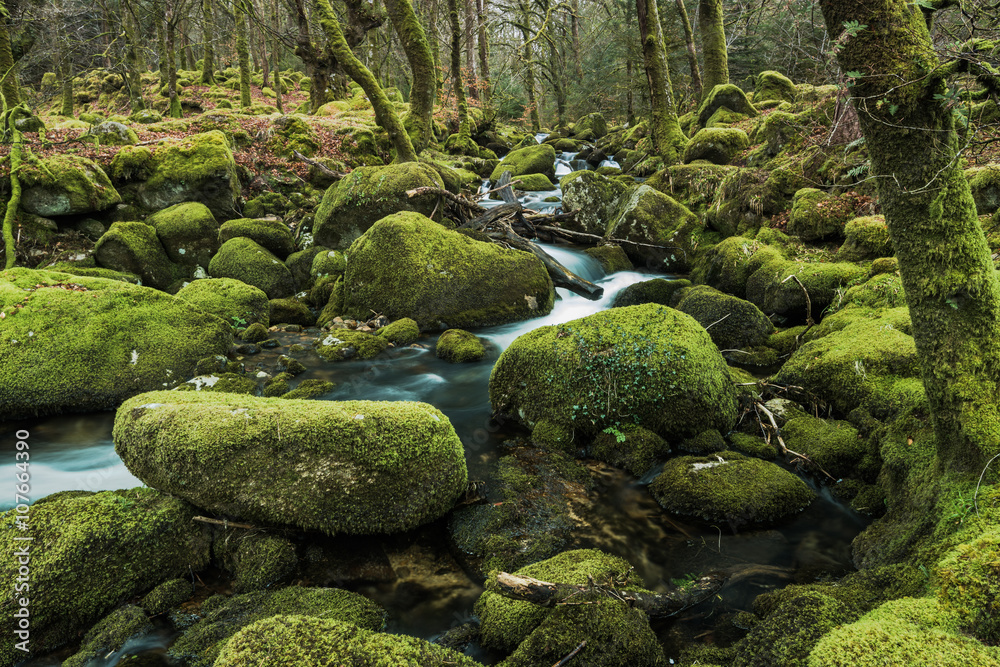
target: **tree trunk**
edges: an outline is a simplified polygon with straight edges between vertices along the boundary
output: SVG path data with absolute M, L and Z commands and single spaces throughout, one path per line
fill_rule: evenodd
M 571 28 L 572 48 L 575 68 L 578 79 L 582 80 L 583 76 L 579 31 L 579 4 L 578 0 L 571 0 Z
M 396 150 L 396 162 L 416 161 L 417 157 L 408 135 L 384 92 L 372 74 L 354 55 L 342 31 L 338 20 L 328 0 L 314 0 L 320 24 L 326 36 L 333 54 L 351 77 L 362 87 L 373 106 L 376 120 L 387 132 L 392 143 Z
M 667 166 L 678 162 L 686 140 L 681 130 L 673 101 L 669 71 L 666 59 L 656 0 L 636 0 L 636 5 L 645 69 L 649 86 L 650 96 L 652 139 L 657 151 Z
M 715 86 L 729 83 L 728 60 L 723 18 L 722 0 L 699 0 L 699 27 L 701 35 L 704 61 L 704 69 L 703 98 L 707 96 Z
M 473 99 L 479 99 L 478 91 L 475 52 L 475 43 L 477 34 L 475 14 L 476 4 L 476 0 L 463 0 L 465 12 L 465 22 L 464 29 L 466 70 L 468 74 L 467 88 L 468 96 Z
M 214 9 L 213 0 L 203 0 L 202 5 L 202 31 L 204 46 L 203 64 L 201 76 L 201 82 L 208 85 L 215 84 L 214 70 L 215 66 L 214 41 L 216 36 L 214 16 Z
M 442 94 L 444 87 L 444 74 L 441 62 L 438 26 L 439 16 L 439 4 L 438 0 L 432 0 L 430 11 L 430 24 L 433 28 L 429 38 L 435 72 L 436 90 L 436 98 L 441 101 L 442 109 L 446 101 Z
M 692 93 L 695 99 L 699 101 L 702 97 L 702 84 L 693 31 L 685 5 L 684 0 L 676 0 L 676 5 L 683 29 L 684 33 L 691 80 Z
M 279 31 L 279 4 L 278 0 L 272 0 L 272 28 L 274 33 L 272 53 L 274 60 L 273 76 L 274 78 L 274 89 L 276 97 L 276 106 L 279 112 L 284 114 L 282 91 L 282 79 L 280 75 L 280 42 L 278 37 Z
M 945 100 L 951 64 L 942 64 L 934 51 L 924 13 L 917 4 L 901 0 L 874 3 L 857 0 L 822 0 L 821 7 L 828 29 L 841 47 L 837 57 L 843 71 L 858 73 L 852 92 L 871 161 L 871 168 L 899 266 L 942 464 L 956 469 L 978 471 L 1000 448 L 1000 285 L 963 169 L 954 112 Z
M 489 104 L 491 96 L 490 75 L 488 56 L 488 37 L 486 27 L 487 0 L 477 0 L 478 28 L 478 44 L 479 68 L 480 78 L 482 82 L 481 87 L 482 102 L 484 107 Z
M 0 74 L 2 81 L 0 88 L 9 109 L 20 104 L 20 98 L 16 75 L 15 61 L 12 52 L 9 31 L 9 19 L 0 16 Z
M 174 15 L 175 8 L 172 0 L 168 0 L 165 31 L 166 35 L 168 82 L 168 93 L 170 102 L 169 109 L 169 116 L 175 118 L 183 117 L 179 98 L 177 92 L 177 70 L 175 58 L 176 17 Z
M 168 75 L 166 66 L 167 62 L 167 45 L 165 33 L 164 22 L 160 20 L 155 20 L 158 46 L 158 59 L 159 85 L 161 89 L 165 88 L 168 84 Z
M 524 79 L 528 102 L 532 131 L 537 134 L 540 130 L 540 122 L 538 106 L 535 91 L 534 65 L 532 55 L 532 46 L 530 42 L 530 27 L 531 21 L 530 8 L 526 0 L 520 0 L 519 7 L 523 25 L 521 29 L 524 44 L 522 48 L 522 63 L 524 67 Z
M 125 49 L 126 84 L 127 84 L 131 111 L 135 112 L 145 109 L 146 105 L 142 96 L 141 71 L 138 55 L 139 49 L 137 31 L 133 14 L 130 6 L 123 6 L 122 23 L 124 37 L 126 42 Z
M 185 20 L 181 25 L 181 34 L 183 61 L 182 70 L 194 70 L 196 61 L 193 52 L 191 42 L 188 36 L 189 32 L 188 22 Z
M 239 68 L 240 82 L 240 104 L 243 109 L 251 106 L 251 84 L 250 57 L 247 33 L 247 18 L 242 0 L 234 0 L 233 7 L 233 14 L 235 22 L 236 44 Z
M 432 116 L 437 88 L 433 58 L 425 33 L 414 11 L 410 0 L 385 0 L 385 5 L 396 34 L 404 50 L 412 72 L 412 83 L 410 91 L 410 111 L 403 121 L 416 151 L 421 150 L 434 141 L 434 129 Z
M 457 103 L 459 122 L 459 136 L 467 138 L 471 137 L 471 128 L 461 68 L 461 39 L 462 35 L 459 18 L 458 0 L 448 0 L 450 25 L 451 29 L 451 75 Z

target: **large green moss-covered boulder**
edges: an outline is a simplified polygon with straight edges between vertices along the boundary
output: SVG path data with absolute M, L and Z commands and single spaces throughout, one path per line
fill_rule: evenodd
M 467 474 L 463 447 L 446 416 L 424 403 L 354 401 L 340 402 L 275 399 L 197 392 L 155 392 L 134 398 L 119 409 L 113 429 L 117 452 L 131 472 L 150 486 L 175 494 L 206 510 L 250 520 L 324 531 L 330 534 L 381 534 L 407 530 L 444 515 L 467 486 Z
M 676 308 L 692 316 L 705 328 L 720 350 L 752 347 L 766 344 L 768 338 L 774 330 L 773 324 L 758 307 L 749 302 L 721 292 L 709 286 L 701 285 L 687 289 L 681 293 Z
M 507 154 L 495 168 L 490 176 L 490 180 L 495 182 L 500 179 L 504 171 L 509 171 L 512 178 L 528 174 L 542 174 L 555 181 L 555 150 L 550 144 L 541 144 L 514 150 Z
M 315 133 L 302 116 L 294 116 L 280 116 L 273 121 L 274 132 L 266 144 L 267 149 L 275 154 L 288 158 L 294 157 L 293 151 L 297 151 L 306 157 L 312 157 L 321 146 Z
M 152 631 L 154 626 L 143 610 L 134 605 L 126 605 L 111 613 L 87 632 L 77 653 L 62 663 L 63 667 L 85 667 L 119 650 L 131 639 L 136 638 Z
M 411 162 L 381 167 L 360 167 L 327 189 L 315 214 L 314 235 L 316 243 L 334 249 L 343 249 L 348 247 L 377 221 L 389 215 L 402 211 L 414 211 L 430 217 L 438 204 L 438 195 L 432 194 L 408 197 L 405 192 L 416 188 L 425 187 L 444 189 L 444 183 L 435 169 L 427 164 Z
M 273 254 L 250 238 L 239 236 L 225 242 L 209 264 L 208 271 L 215 278 L 232 278 L 259 288 L 266 293 L 269 299 L 289 297 L 296 292 L 296 285 L 289 269 Z
M 702 457 L 688 456 L 672 459 L 665 464 L 663 471 L 651 484 L 650 491 L 664 509 L 681 517 L 713 523 L 725 522 L 735 529 L 748 525 L 763 525 L 770 524 L 800 511 L 812 502 L 814 494 L 802 480 L 773 463 L 731 452 L 724 452 Z
M 856 261 L 894 256 L 893 250 L 884 216 L 876 215 L 856 218 L 849 221 L 844 228 L 846 239 L 843 245 L 838 249 L 837 258 L 844 261 Z
M 393 319 L 409 317 L 417 321 L 421 329 L 437 329 L 443 324 L 453 327 L 476 327 L 521 320 L 546 314 L 551 310 L 554 298 L 552 284 L 541 261 L 529 253 L 506 249 L 448 230 L 420 214 L 407 212 L 392 215 L 378 222 L 349 248 L 345 278 L 345 313 L 365 320 L 374 311 Z
M 691 286 L 691 282 L 686 279 L 671 279 L 655 278 L 653 279 L 634 283 L 622 289 L 615 297 L 612 307 L 620 307 L 653 303 L 668 306 L 674 303 L 674 296 L 678 291 Z
M 128 189 L 129 195 L 142 207 L 151 211 L 157 211 L 179 203 L 195 201 L 205 204 L 217 219 L 225 220 L 234 217 L 240 193 L 235 161 L 224 134 L 217 129 L 209 132 L 187 136 L 180 139 L 164 139 L 151 148 L 151 153 L 131 152 L 126 153 L 140 158 L 140 163 L 127 165 L 130 171 L 148 174 L 146 178 Z M 117 172 L 114 161 L 111 168 Z M 119 168 L 126 169 L 124 162 Z
M 232 219 L 223 224 L 219 230 L 218 239 L 221 244 L 233 238 L 243 237 L 251 239 L 280 259 L 285 260 L 294 250 L 295 245 L 293 236 L 289 227 L 279 220 L 265 219 Z
M 3 343 L 0 347 L 0 414 L 9 419 L 68 412 L 111 409 L 130 396 L 177 383 L 190 376 L 199 358 L 227 352 L 233 340 L 229 325 L 173 296 L 125 282 L 28 269 L 14 269 L 0 273 L 0 329 L 3 333 Z
M 185 630 L 169 650 L 170 657 L 192 667 L 211 667 L 230 641 L 238 632 L 259 621 L 279 615 L 306 615 L 343 623 L 373 631 L 384 629 L 386 613 L 379 605 L 356 593 L 336 588 L 309 588 L 293 586 L 275 591 L 258 591 L 225 598 L 220 595 L 211 598 L 202 605 L 202 617 L 193 625 Z
M 574 135 L 580 137 L 587 136 L 589 140 L 595 140 L 604 137 L 608 132 L 607 123 L 602 114 L 596 112 L 587 115 L 581 118 L 574 124 L 573 129 Z
M 758 73 L 755 83 L 754 96 L 755 103 L 771 100 L 777 100 L 795 103 L 798 95 L 794 83 L 786 76 L 776 71 L 769 70 Z
M 736 155 L 749 147 L 750 143 L 746 131 L 736 128 L 709 127 L 698 131 L 686 145 L 683 156 L 683 163 L 690 163 L 696 160 L 705 160 L 714 164 L 721 165 L 728 165 Z
M 725 107 L 731 111 L 751 117 L 757 116 L 758 112 L 748 100 L 745 93 L 737 86 L 733 84 L 722 84 L 714 87 L 705 98 L 699 108 L 696 116 L 698 127 L 707 127 L 708 122 L 718 109 Z
M 256 322 L 265 326 L 269 326 L 269 305 L 267 294 L 258 288 L 238 280 L 228 278 L 199 279 L 186 285 L 177 292 L 176 296 L 190 303 L 201 310 L 214 315 L 236 328 L 243 328 Z
M 45 217 L 83 214 L 101 211 L 121 202 L 121 196 L 112 185 L 108 177 L 98 165 L 88 158 L 72 155 L 56 155 L 43 160 L 38 164 L 24 163 L 19 174 L 22 191 L 20 206 L 26 212 Z
M 607 229 L 607 222 L 614 217 L 616 208 L 622 195 L 628 190 L 628 186 L 621 182 L 588 170 L 580 170 L 564 176 L 559 183 L 563 193 L 563 209 L 576 212 L 574 219 L 566 222 L 567 228 L 591 234 L 603 236 Z
M 960 620 L 962 629 L 985 643 L 995 647 L 1000 641 L 1000 529 L 994 526 L 972 541 L 960 545 L 946 555 L 938 564 L 934 580 L 942 604 Z
M 376 632 L 334 619 L 300 615 L 279 615 L 259 621 L 238 632 L 225 646 L 214 667 L 328 667 L 334 665 L 351 665 L 379 667 L 393 667 L 405 665 L 424 667 L 481 667 L 480 663 L 458 652 L 416 637 Z
M 699 234 L 704 228 L 702 221 L 676 200 L 661 192 L 643 184 L 631 188 L 621 196 L 613 216 L 607 223 L 605 237 L 623 239 L 641 244 L 650 244 L 661 247 L 652 248 L 643 245 L 623 244 L 624 252 L 636 266 L 663 271 L 685 273 L 690 269 Z
M 101 146 L 115 146 L 134 145 L 138 143 L 138 137 L 135 131 L 122 123 L 115 121 L 104 121 L 93 126 L 86 134 L 82 135 L 81 140 L 88 142 L 94 142 Z
M 96 245 L 94 251 L 96 261 L 103 267 L 121 272 L 131 273 L 140 276 L 144 284 L 165 291 L 170 285 L 188 273 L 170 260 L 153 226 L 142 222 L 116 222 L 102 236 Z
M 664 306 L 649 304 L 608 310 L 560 325 L 541 327 L 519 337 L 507 348 L 496 363 L 490 379 L 490 395 L 493 408 L 532 428 L 544 420 L 585 436 L 624 424 L 636 424 L 666 437 L 690 436 L 711 428 L 728 433 L 736 419 L 736 395 L 724 360 L 704 328 L 689 316 Z
M 797 236 L 806 241 L 813 241 L 830 238 L 843 238 L 845 224 L 854 217 L 854 207 L 849 199 L 829 194 L 814 188 L 804 188 L 795 193 L 788 224 L 788 233 Z
M 786 445 L 792 450 L 806 455 L 824 470 L 836 478 L 841 478 L 850 475 L 869 453 L 866 444 L 866 439 L 860 437 L 858 431 L 846 421 L 825 420 L 809 415 L 801 415 L 788 420 L 782 427 L 782 432 Z
M 758 252 L 747 263 L 747 268 L 752 270 L 756 267 L 746 280 L 746 298 L 766 313 L 791 314 L 802 318 L 806 315 L 807 301 L 802 286 L 808 293 L 813 317 L 835 302 L 849 285 L 863 279 L 867 272 L 864 268 L 850 262 L 809 262 L 786 260 L 776 251 L 772 249 L 764 253 Z M 788 277 L 795 275 L 803 286 Z
M 219 248 L 219 226 L 211 212 L 205 205 L 198 202 L 188 202 L 167 208 L 148 217 L 146 223 L 154 228 L 158 237 L 170 260 L 178 264 L 207 267 L 212 258 Z
M 0 621 L 8 630 L 8 638 L 0 647 L 0 666 L 9 667 L 27 658 L 39 656 L 75 641 L 96 622 L 122 603 L 144 593 L 167 579 L 188 575 L 208 565 L 211 541 L 205 525 L 191 521 L 198 511 L 186 502 L 151 489 L 136 489 L 95 493 L 81 491 L 55 495 L 35 503 L 27 516 L 12 510 L 0 515 L 0 545 L 9 556 L 0 565 L 0 576 L 11 588 L 7 603 L 0 610 Z M 27 636 L 15 639 L 21 605 L 16 605 L 13 589 L 19 575 L 18 550 L 27 550 L 28 588 L 22 594 L 29 599 Z M 15 642 L 24 641 L 29 653 L 15 649 Z M 18 517 L 24 517 L 27 529 L 18 528 Z M 34 538 L 29 542 L 17 540 L 23 537 Z

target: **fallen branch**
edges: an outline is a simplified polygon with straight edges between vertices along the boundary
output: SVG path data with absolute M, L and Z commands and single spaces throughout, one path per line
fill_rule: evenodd
M 219 525 L 228 528 L 240 528 L 250 530 L 257 530 L 260 528 L 253 525 L 217 519 L 201 516 L 196 516 L 191 520 L 214 525 Z
M 811 306 L 811 300 L 808 291 L 798 277 L 793 274 L 783 279 L 781 285 L 793 278 L 803 291 L 806 301 L 806 321 L 807 325 L 805 330 L 796 336 L 796 348 L 801 347 L 801 340 L 805 335 L 815 324 L 815 323 L 812 317 Z
M 625 239 L 613 238 L 605 238 L 601 236 L 587 233 L 568 230 L 558 227 L 536 225 L 537 229 L 545 232 L 562 234 L 568 237 L 588 241 L 603 243 L 612 243 L 616 244 L 665 250 L 679 250 L 680 248 L 676 246 L 667 246 L 638 242 Z M 575 216 L 575 212 L 570 214 L 561 214 Z
M 807 456 L 788 449 L 781 437 L 780 432 L 772 412 L 759 403 L 755 403 L 755 408 L 766 415 L 772 427 L 782 453 L 785 455 L 789 455 L 807 462 L 836 483 L 838 480 L 831 475 Z
M 341 179 L 348 174 L 340 172 L 335 171 L 316 161 L 308 158 L 297 151 L 293 150 L 293 156 L 298 160 L 316 168 L 325 175 L 332 178 Z
M 563 667 L 586 646 L 586 640 L 582 640 L 573 650 L 558 662 L 553 665 L 553 667 Z
M 444 189 L 425 186 L 405 191 L 409 198 L 429 194 L 437 195 L 445 198 L 461 206 L 467 207 L 475 211 L 481 211 L 483 210 L 478 203 L 472 200 Z

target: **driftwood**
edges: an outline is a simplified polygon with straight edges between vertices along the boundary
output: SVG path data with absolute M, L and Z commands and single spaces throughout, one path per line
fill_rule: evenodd
M 540 225 L 536 225 L 536 229 L 540 231 L 563 235 L 571 239 L 585 242 L 608 243 L 665 250 L 680 249 L 676 246 L 668 246 L 644 243 L 623 239 L 610 237 L 606 238 L 597 235 L 565 229 L 563 228 Z M 575 213 L 565 215 L 575 215 Z
M 585 604 L 593 601 L 578 599 L 586 594 L 617 600 L 644 612 L 652 618 L 663 618 L 672 616 L 711 597 L 726 583 L 727 577 L 722 574 L 709 574 L 698 579 L 692 584 L 663 594 L 622 590 L 611 586 L 602 586 L 591 583 L 587 585 L 561 584 L 543 581 L 536 579 L 502 572 L 497 575 L 498 592 L 505 597 L 529 602 L 544 607 L 573 604 Z
M 297 151 L 293 150 L 293 156 L 298 160 L 317 168 L 323 174 L 331 178 L 340 179 L 347 175 L 346 173 L 338 172 L 330 169 L 324 165 L 314 160 L 313 161 Z

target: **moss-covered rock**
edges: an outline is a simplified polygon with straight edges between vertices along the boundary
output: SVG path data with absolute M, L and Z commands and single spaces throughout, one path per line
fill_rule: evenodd
M 753 98 L 755 103 L 770 100 L 778 100 L 795 103 L 797 99 L 798 94 L 794 84 L 789 78 L 779 72 L 768 70 L 759 73 L 756 78 Z
M 156 587 L 142 598 L 138 606 L 150 616 L 156 616 L 178 606 L 194 595 L 194 586 L 191 581 L 181 578 L 176 578 L 164 582 Z
M 119 122 L 113 121 L 105 121 L 93 126 L 86 134 L 82 135 L 81 139 L 88 142 L 92 141 L 100 146 L 117 146 L 134 145 L 138 143 L 138 137 L 134 130 Z
M 757 116 L 758 112 L 748 100 L 745 93 L 737 86 L 733 84 L 716 85 L 704 99 L 697 112 L 697 122 L 699 127 L 706 127 L 710 119 L 720 107 L 724 107 L 734 112 L 751 117 Z
M 302 381 L 292 390 L 282 395 L 282 398 L 287 400 L 302 399 L 314 399 L 329 394 L 334 390 L 336 386 L 333 382 L 316 379 L 308 379 Z
M 617 294 L 613 303 L 613 307 L 621 307 L 651 303 L 668 306 L 674 303 L 674 296 L 678 291 L 691 286 L 691 282 L 686 279 L 669 279 L 655 278 L 650 280 L 638 282 L 624 288 Z
M 129 639 L 145 634 L 153 630 L 153 625 L 142 609 L 133 605 L 127 605 L 114 611 L 87 632 L 77 653 L 62 663 L 64 667 L 85 667 L 95 660 L 99 660 L 121 649 Z
M 540 191 L 552 191 L 557 189 L 557 186 L 551 181 L 547 175 L 541 174 L 524 174 L 513 179 L 520 182 L 513 186 L 515 190 L 531 192 Z
M 338 620 L 308 616 L 279 615 L 259 621 L 236 633 L 226 645 L 215 663 L 215 667 L 247 667 L 254 665 L 273 667 L 320 667 L 352 664 L 385 667 L 400 665 L 419 665 L 423 667 L 481 667 L 480 663 L 458 652 L 415 637 L 375 632 Z
M 554 297 L 553 286 L 541 261 L 529 253 L 501 248 L 446 229 L 419 214 L 406 212 L 393 215 L 378 222 L 351 246 L 345 276 L 344 307 L 347 314 L 364 319 L 374 311 L 393 319 L 411 317 L 423 329 L 438 328 L 444 323 L 451 327 L 485 326 L 540 316 L 551 311 Z
M 731 449 L 746 455 L 767 460 L 773 460 L 777 454 L 777 447 L 767 443 L 763 438 L 738 432 L 733 432 L 728 435 Z
M 232 590 L 238 594 L 275 588 L 280 584 L 286 581 L 295 573 L 298 563 L 295 544 L 281 536 L 264 533 L 253 533 L 239 534 L 240 531 L 232 531 L 236 534 L 216 538 L 213 559 L 233 574 Z
M 210 541 L 206 527 L 191 520 L 197 511 L 185 502 L 147 488 L 96 493 L 80 492 L 38 502 L 31 509 L 28 532 L 18 529 L 16 521 L 22 516 L 11 510 L 0 516 L 0 545 L 12 556 L 0 565 L 0 574 L 12 587 L 18 576 L 18 559 L 14 556 L 25 544 L 15 538 L 30 536 L 38 547 L 30 547 L 30 629 L 29 654 L 15 649 L 13 640 L 0 646 L 0 664 L 7 665 L 43 654 L 78 639 L 79 635 L 118 605 L 150 589 L 165 580 L 198 571 L 208 564 Z M 12 602 L 0 610 L 0 619 L 7 628 L 16 629 L 18 608 Z
M 735 393 L 724 361 L 705 330 L 690 316 L 659 305 L 648 304 L 608 310 L 560 325 L 541 327 L 519 337 L 502 353 L 490 377 L 490 396 L 494 410 L 509 415 L 530 427 L 543 418 L 584 435 L 594 435 L 609 427 L 630 424 L 642 426 L 665 437 L 681 437 L 714 428 L 727 433 L 735 420 Z M 668 404 L 672 406 L 668 412 L 661 407 Z
M 699 160 L 706 160 L 714 164 L 723 165 L 728 165 L 737 154 L 747 149 L 750 144 L 749 139 L 745 131 L 735 128 L 707 127 L 698 131 L 686 145 L 683 156 L 683 163 L 689 163 Z
M 866 442 L 854 427 L 845 421 L 825 420 L 807 415 L 789 419 L 782 428 L 782 433 L 787 446 L 794 451 L 804 454 L 826 471 L 837 478 L 846 477 L 856 470 L 868 453 Z M 874 465 L 870 472 L 877 473 L 878 466 Z
M 421 187 L 444 188 L 444 183 L 435 169 L 425 163 L 409 162 L 385 167 L 364 167 L 356 169 L 347 176 L 328 188 L 315 214 L 314 233 L 316 243 L 334 249 L 345 249 L 379 220 L 389 215 L 402 211 L 411 211 L 430 216 L 438 206 L 438 196 L 431 194 L 409 198 L 405 191 Z
M 121 196 L 112 185 L 108 177 L 98 165 L 88 158 L 72 155 L 53 155 L 36 164 L 29 162 L 23 164 L 19 174 L 22 191 L 20 206 L 26 212 L 45 217 L 83 214 L 103 211 L 122 201 Z
M 212 258 L 219 248 L 219 226 L 211 212 L 205 205 L 197 202 L 190 202 L 175 205 L 149 216 L 146 220 L 146 224 L 152 226 L 170 261 L 178 264 L 207 267 Z
M 259 323 L 264 327 L 268 326 L 270 309 L 267 294 L 258 288 L 231 278 L 214 278 L 194 281 L 181 288 L 176 296 L 190 303 L 202 311 L 212 314 L 235 327 L 244 327 L 250 324 Z
M 669 460 L 662 472 L 651 484 L 650 491 L 663 508 L 674 514 L 711 523 L 726 522 L 735 529 L 748 525 L 765 525 L 773 523 L 802 510 L 812 502 L 814 494 L 802 480 L 772 463 L 731 452 L 702 457 L 688 456 Z
M 774 329 L 772 322 L 752 303 L 721 292 L 709 286 L 701 285 L 686 289 L 677 295 L 681 298 L 676 306 L 677 309 L 690 315 L 706 328 L 713 341 L 721 350 L 732 349 L 741 349 L 765 344 Z
M 628 258 L 621 246 L 613 244 L 606 244 L 598 246 L 584 249 L 585 253 L 600 262 L 602 267 L 606 274 L 622 271 L 632 270 L 634 267 L 632 263 Z
M 838 259 L 846 261 L 857 261 L 892 256 L 894 253 L 885 220 L 883 215 L 854 218 L 847 223 L 844 229 L 846 240 L 839 250 L 837 255 Z
M 293 151 L 297 151 L 307 157 L 312 157 L 321 146 L 312 128 L 299 116 L 280 116 L 272 122 L 274 131 L 270 138 L 265 145 L 269 151 L 287 158 L 293 157 Z
M 418 324 L 413 320 L 409 318 L 402 318 L 392 322 L 384 327 L 380 328 L 376 333 L 376 335 L 385 339 L 390 343 L 396 346 L 403 346 L 411 344 L 419 338 L 420 332 Z
M 303 290 L 310 290 L 314 286 L 315 280 L 311 273 L 312 265 L 317 255 L 327 252 L 329 250 L 322 246 L 311 246 L 311 247 L 292 253 L 285 259 L 285 263 L 292 275 L 298 287 Z M 310 301 L 313 305 L 323 305 L 320 303 L 314 303 Z
M 310 310 L 307 305 L 296 298 L 285 298 L 283 299 L 274 299 L 269 302 L 269 321 L 278 324 L 296 324 L 305 327 L 313 326 L 316 322 L 316 318 Z
M 960 545 L 953 550 L 938 563 L 934 579 L 942 605 L 958 618 L 962 629 L 988 645 L 995 646 L 1000 642 L 1000 531 L 993 527 L 974 540 Z
M 347 264 L 345 252 L 337 250 L 327 250 L 316 255 L 310 268 L 310 275 L 317 279 L 329 276 L 340 276 L 345 272 Z
M 367 359 L 375 357 L 386 349 L 389 342 L 384 338 L 365 332 L 346 329 L 336 329 L 316 340 L 316 350 L 319 355 L 328 361 L 341 361 L 351 359 Z
M 555 149 L 549 144 L 540 144 L 514 150 L 507 154 L 495 168 L 490 176 L 490 181 L 497 182 L 505 171 L 509 171 L 513 179 L 528 174 L 541 174 L 546 176 L 551 180 L 555 181 Z
M 230 239 L 242 237 L 251 239 L 280 259 L 285 260 L 294 250 L 294 239 L 288 226 L 279 220 L 263 219 L 234 219 L 225 223 L 219 228 L 218 241 L 223 244 Z
M 118 409 L 114 431 L 116 450 L 130 471 L 151 486 L 168 491 L 210 511 L 268 523 L 288 524 L 329 533 L 378 534 L 410 529 L 444 514 L 466 488 L 467 476 L 463 447 L 446 416 L 424 403 L 296 401 L 194 392 L 178 393 L 156 392 L 136 397 Z
M 906 298 L 901 279 L 898 273 L 879 273 L 861 284 L 850 287 L 839 297 L 833 302 L 827 312 L 828 315 L 837 312 L 850 306 L 859 306 L 870 309 L 894 309 L 906 306 Z
M 684 273 L 690 270 L 700 233 L 704 228 L 703 222 L 675 199 L 643 184 L 634 186 L 622 194 L 612 218 L 608 220 L 604 235 L 644 244 L 663 246 L 659 248 L 628 244 L 623 248 L 627 256 L 636 266 L 670 272 Z
M 979 215 L 991 214 L 1000 209 L 1000 165 L 994 164 L 967 169 L 965 172 Z
M 386 615 L 384 610 L 373 602 L 358 594 L 335 588 L 312 588 L 290 587 L 275 591 L 258 591 L 226 598 L 215 596 L 203 603 L 201 619 L 185 631 L 169 648 L 169 656 L 192 667 L 211 667 L 230 641 L 239 631 L 259 621 L 283 614 L 299 614 L 352 624 L 369 630 L 378 631 L 384 627 Z M 242 666 L 256 663 L 234 663 Z
M 596 435 L 588 452 L 590 456 L 625 470 L 637 477 L 642 476 L 657 460 L 666 456 L 671 450 L 670 445 L 660 436 L 645 428 L 639 427 L 624 427 L 623 429 L 609 428 Z
M 248 237 L 235 237 L 223 243 L 219 251 L 212 259 L 207 270 L 215 278 L 232 278 L 258 288 L 266 293 L 269 299 L 276 299 L 290 296 L 295 293 L 296 287 L 290 271 L 276 256 Z
M 852 202 L 846 198 L 829 194 L 814 188 L 804 188 L 795 193 L 788 225 L 788 232 L 806 241 L 814 241 L 823 239 L 844 237 L 844 225 L 855 216 Z
M 602 236 L 606 233 L 608 220 L 612 219 L 621 196 L 628 190 L 628 186 L 620 182 L 598 174 L 592 171 L 580 170 L 563 177 L 559 182 L 563 193 L 563 205 L 565 209 L 576 213 L 573 220 L 567 222 L 568 228 L 587 233 Z
M 798 283 L 793 280 L 785 280 L 790 276 L 796 276 L 808 292 L 814 317 L 842 295 L 845 287 L 862 279 L 867 272 L 864 268 L 849 262 L 839 262 L 833 263 L 784 260 L 778 252 L 770 250 L 765 253 L 758 252 L 747 264 L 748 270 L 760 266 L 750 274 L 746 283 L 746 298 L 766 313 L 805 315 L 806 297 Z
M 595 112 L 582 117 L 573 126 L 573 134 L 576 136 L 581 136 L 588 135 L 590 140 L 602 139 L 608 132 L 607 123 L 602 114 Z
M 459 363 L 479 361 L 485 356 L 486 352 L 484 344 L 477 336 L 467 331 L 459 329 L 450 329 L 441 334 L 435 348 L 435 356 L 451 363 Z
M 135 394 L 173 384 L 189 376 L 199 358 L 227 352 L 232 342 L 232 332 L 225 323 L 170 295 L 124 282 L 27 269 L 14 269 L 0 273 L 0 312 L 4 313 L 3 326 L 4 345 L 0 345 L 0 412 L 8 418 L 109 409 Z
M 160 240 L 154 227 L 142 222 L 115 222 L 94 247 L 95 260 L 103 267 L 117 271 L 136 274 L 141 277 L 144 284 L 164 291 L 172 284 L 187 273 L 170 260 Z

